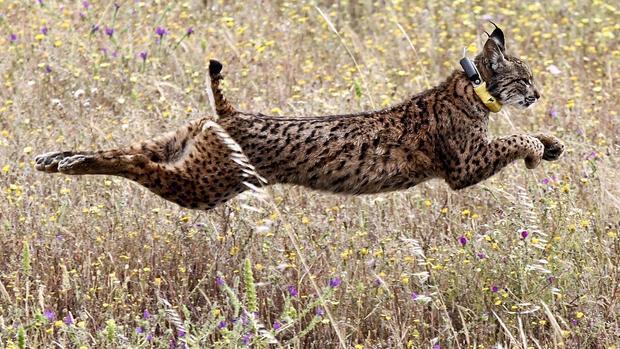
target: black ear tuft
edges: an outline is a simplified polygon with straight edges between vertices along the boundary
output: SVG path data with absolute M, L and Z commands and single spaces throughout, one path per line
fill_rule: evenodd
M 223 66 L 219 61 L 214 60 L 210 60 L 209 67 L 209 72 L 210 76 L 214 76 L 220 74 L 221 70 L 222 70 Z
M 490 33 L 489 38 L 494 39 L 503 53 L 505 50 L 505 40 L 503 31 L 494 23 L 491 21 L 489 21 L 495 28 L 491 34 Z

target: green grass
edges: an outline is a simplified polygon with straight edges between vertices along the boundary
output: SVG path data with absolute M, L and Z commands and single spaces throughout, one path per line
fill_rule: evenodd
M 191 347 L 251 347 L 348 348 L 487 348 L 620 348 L 620 237 L 620 200 L 618 98 L 620 9 L 601 1 L 504 2 L 490 6 L 462 1 L 317 2 L 317 6 L 275 1 L 256 3 L 210 1 L 164 2 L 125 2 L 91 1 L 87 10 L 80 1 L 0 1 L 0 266 L 0 346 L 7 348 L 151 348 L 168 348 L 171 341 Z M 213 112 L 204 89 L 209 58 L 224 62 L 226 95 L 241 109 L 284 115 L 344 113 L 373 109 L 395 103 L 444 79 L 457 66 L 464 47 L 479 48 L 488 17 L 505 29 L 509 51 L 530 63 L 544 99 L 525 111 L 507 108 L 490 118 L 493 136 L 520 132 L 548 132 L 561 138 L 568 147 L 563 159 L 530 171 L 519 161 L 486 182 L 456 193 L 437 179 L 403 192 L 359 197 L 338 196 L 287 186 L 270 187 L 265 197 L 250 193 L 208 213 L 184 210 L 157 197 L 136 184 L 114 177 L 72 177 L 35 172 L 32 159 L 36 154 L 54 150 L 111 148 L 156 135 Z M 159 25 L 167 30 L 160 43 L 155 30 Z M 105 34 L 106 26 L 115 30 L 111 38 Z

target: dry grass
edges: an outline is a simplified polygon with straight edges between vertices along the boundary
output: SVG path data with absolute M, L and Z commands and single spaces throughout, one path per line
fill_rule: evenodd
M 215 3 L 121 2 L 117 12 L 111 1 L 91 1 L 88 9 L 79 1 L 0 1 L 0 239 L 0 344 L 5 348 L 203 347 L 270 346 L 317 347 L 396 348 L 617 348 L 620 334 L 620 241 L 618 237 L 620 204 L 618 98 L 620 9 L 599 1 L 501 2 L 490 7 L 458 1 L 408 2 L 317 2 L 324 16 L 314 6 L 276 1 Z M 508 109 L 490 117 L 493 134 L 546 131 L 564 139 L 569 149 L 561 161 L 528 172 L 520 161 L 481 185 L 456 193 L 437 180 L 403 192 L 359 197 L 337 196 L 290 187 L 272 187 L 267 198 L 249 194 L 209 213 L 182 210 L 126 180 L 108 177 L 70 177 L 34 172 L 33 155 L 57 149 L 110 148 L 159 133 L 211 112 L 204 84 L 209 57 L 225 62 L 227 96 L 243 109 L 275 114 L 319 114 L 366 110 L 394 103 L 442 79 L 457 66 L 463 47 L 479 41 L 487 17 L 504 27 L 510 51 L 530 62 L 545 97 L 527 112 Z M 160 25 L 168 31 L 159 44 L 154 29 Z M 190 26 L 196 33 L 182 39 Z M 138 53 L 149 52 L 145 63 Z M 105 27 L 115 29 L 109 38 Z

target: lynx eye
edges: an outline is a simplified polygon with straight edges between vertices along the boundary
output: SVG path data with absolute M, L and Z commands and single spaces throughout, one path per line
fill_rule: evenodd
M 523 79 L 519 79 L 517 82 L 525 86 L 527 86 L 531 85 L 531 83 L 528 79 L 522 78 Z

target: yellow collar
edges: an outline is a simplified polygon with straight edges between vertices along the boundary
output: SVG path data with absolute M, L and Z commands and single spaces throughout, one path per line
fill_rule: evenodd
M 488 91 L 486 87 L 486 83 L 487 82 L 483 81 L 479 84 L 472 83 L 475 92 L 487 108 L 492 112 L 496 113 L 500 111 L 503 105 L 495 99 Z
M 462 67 L 467 78 L 472 84 L 475 92 L 488 109 L 492 112 L 496 113 L 500 111 L 502 106 L 488 91 L 486 87 L 486 83 L 483 79 L 476 66 L 475 67 L 475 63 L 465 56 L 459 62 Z

